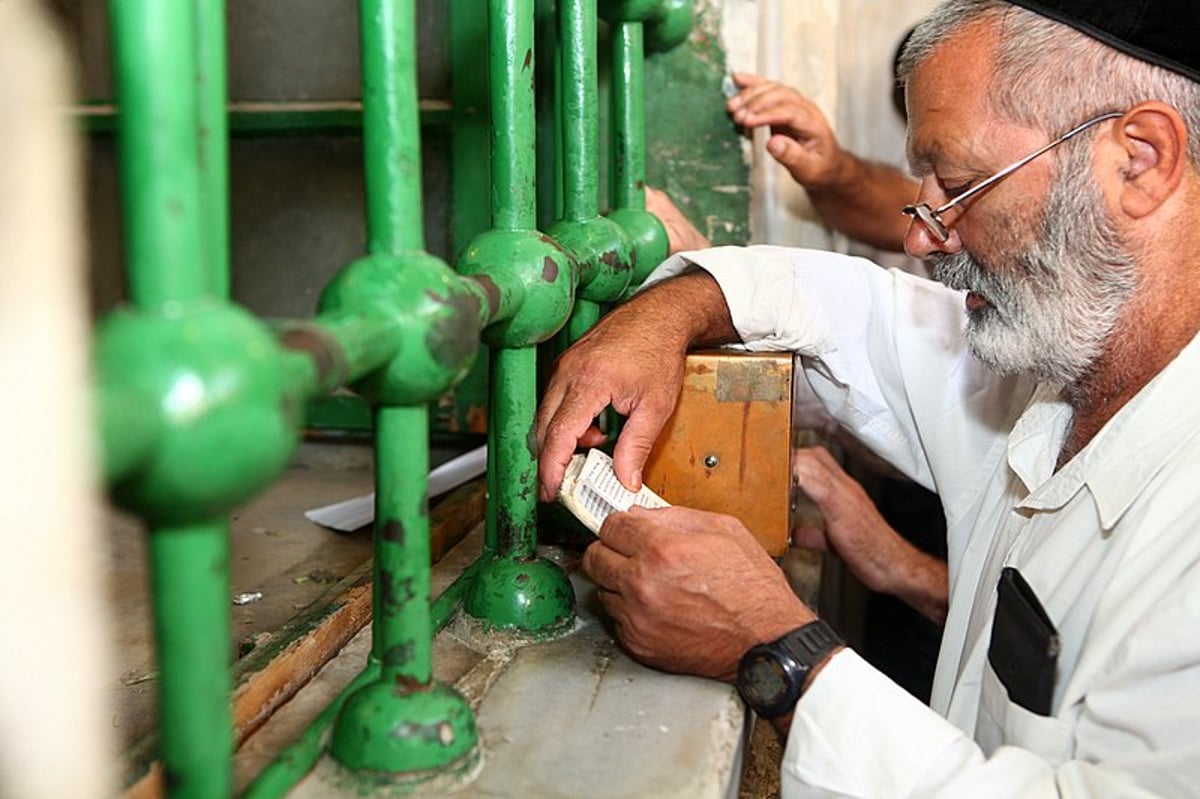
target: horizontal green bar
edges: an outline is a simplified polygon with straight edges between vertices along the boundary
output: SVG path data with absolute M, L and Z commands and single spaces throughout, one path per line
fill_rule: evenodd
M 362 102 L 352 101 L 270 102 L 233 102 L 228 106 L 230 132 L 236 134 L 323 131 L 359 131 L 362 126 Z M 70 113 L 79 118 L 85 130 L 91 133 L 113 133 L 116 128 L 117 107 L 113 102 L 104 100 L 84 101 L 72 108 Z M 446 100 L 425 100 L 420 102 L 420 120 L 423 127 L 449 127 L 452 119 L 452 108 Z

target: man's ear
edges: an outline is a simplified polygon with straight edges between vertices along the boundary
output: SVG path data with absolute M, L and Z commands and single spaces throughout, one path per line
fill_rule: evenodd
M 1121 209 L 1132 218 L 1142 218 L 1152 213 L 1166 201 L 1180 185 L 1187 167 L 1187 128 L 1180 114 L 1174 107 L 1159 101 L 1148 101 L 1135 106 L 1118 120 L 1113 135 L 1113 141 L 1120 147 L 1123 166 L 1121 173 L 1123 180 L 1119 201 Z

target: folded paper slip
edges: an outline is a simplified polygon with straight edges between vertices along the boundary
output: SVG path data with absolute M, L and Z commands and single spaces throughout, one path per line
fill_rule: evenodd
M 668 503 L 644 485 L 638 492 L 629 491 L 617 479 L 611 458 L 601 450 L 592 449 L 586 455 L 580 454 L 574 456 L 568 466 L 559 491 L 558 500 L 569 510 L 593 533 L 597 533 L 607 516 L 616 511 L 626 511 L 634 505 L 650 508 L 670 507 Z

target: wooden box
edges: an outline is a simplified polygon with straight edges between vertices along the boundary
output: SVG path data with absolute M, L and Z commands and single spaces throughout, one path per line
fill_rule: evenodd
M 642 479 L 650 488 L 672 504 L 729 514 L 741 520 L 771 555 L 779 557 L 787 551 L 790 530 L 792 362 L 791 353 L 748 353 L 728 351 L 709 351 L 688 355 L 683 385 L 677 407 L 651 453 Z

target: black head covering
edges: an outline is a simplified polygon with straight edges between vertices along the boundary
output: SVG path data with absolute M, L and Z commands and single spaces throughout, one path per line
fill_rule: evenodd
M 1013 4 L 1058 21 L 1131 56 L 1176 72 L 1200 83 L 1200 0 L 1008 0 Z

